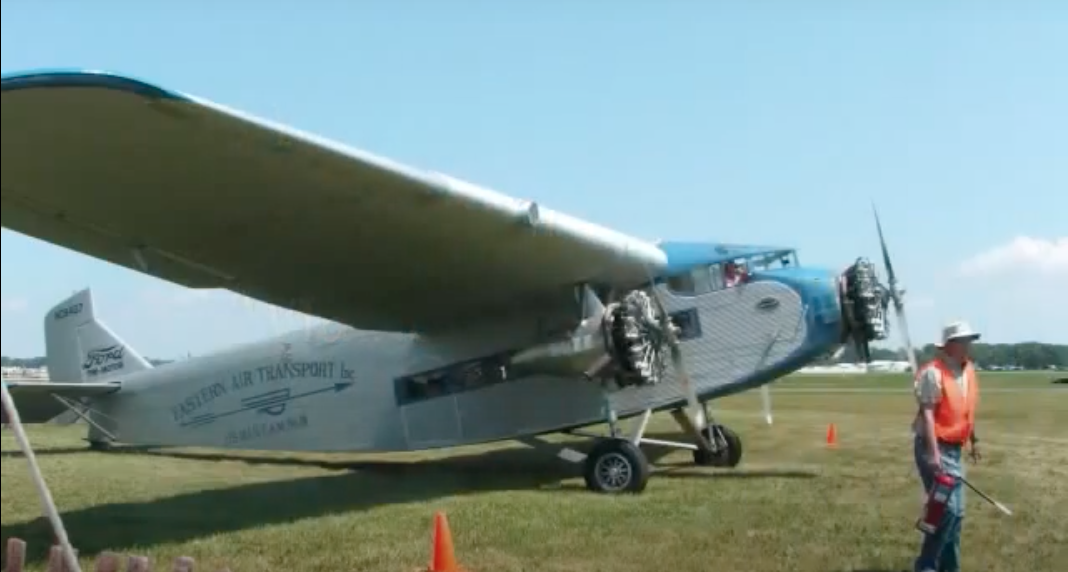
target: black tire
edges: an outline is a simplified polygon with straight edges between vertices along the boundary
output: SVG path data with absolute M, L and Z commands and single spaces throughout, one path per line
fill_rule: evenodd
M 96 452 L 107 452 L 111 451 L 113 445 L 108 441 L 99 441 L 89 440 L 89 450 Z
M 618 439 L 607 439 L 598 443 L 586 458 L 584 475 L 587 488 L 594 492 L 609 494 L 637 494 L 645 491 L 651 472 L 650 466 L 647 458 L 640 448 L 629 441 Z
M 710 442 L 714 442 L 718 445 L 716 454 L 698 449 L 694 453 L 694 462 L 699 466 L 722 468 L 735 468 L 740 464 L 743 454 L 743 445 L 739 435 L 725 426 L 711 426 L 703 430 L 704 437 Z M 717 439 L 717 433 L 723 437 Z M 712 429 L 718 429 L 715 433 Z

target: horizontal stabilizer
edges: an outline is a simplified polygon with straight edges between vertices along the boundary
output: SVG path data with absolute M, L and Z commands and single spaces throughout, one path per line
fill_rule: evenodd
M 102 383 L 69 383 L 6 381 L 5 382 L 18 410 L 21 421 L 28 424 L 45 423 L 70 410 L 57 396 L 78 402 L 83 398 L 95 398 L 117 392 L 122 388 L 120 382 Z M 2 420 L 5 424 L 9 422 L 6 410 L 2 415 Z

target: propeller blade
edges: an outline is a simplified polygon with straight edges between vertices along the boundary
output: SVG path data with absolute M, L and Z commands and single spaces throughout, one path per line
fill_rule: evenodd
M 891 261 L 877 209 L 873 203 L 873 211 L 880 243 L 883 260 L 888 276 L 888 282 L 891 288 L 891 294 L 896 305 L 901 302 L 897 295 L 897 286 L 896 276 Z
M 596 294 L 589 286 L 584 285 L 580 287 L 578 295 L 581 299 L 582 315 L 583 319 L 596 318 L 602 317 L 606 310 L 606 306 Z
M 896 313 L 900 324 L 902 338 L 907 352 L 907 357 L 913 372 L 918 372 L 918 359 L 913 345 L 910 338 L 907 319 L 902 306 L 902 309 Z
M 772 405 L 771 401 L 770 384 L 764 384 L 762 387 L 762 392 L 764 411 L 766 421 L 769 426 L 773 424 Z
M 880 243 L 884 263 L 887 273 L 889 292 L 894 305 L 896 314 L 907 353 L 907 357 L 913 372 L 918 371 L 918 360 L 911 340 L 901 292 L 898 287 L 897 278 L 893 267 L 877 209 L 873 203 L 872 207 Z
M 697 395 L 679 346 L 680 344 L 666 308 L 656 287 L 651 272 L 650 277 L 650 284 L 649 289 L 652 298 L 657 307 L 661 325 L 667 339 L 672 361 L 672 365 L 678 375 L 687 399 L 690 418 L 697 429 L 701 430 L 705 428 L 706 424 L 701 413 L 701 409 Z
M 657 305 L 661 323 L 666 335 L 673 366 L 678 373 L 687 397 L 688 404 L 693 409 L 694 415 L 699 409 L 699 404 L 693 384 L 680 349 L 680 342 L 672 324 L 665 306 L 655 287 L 651 290 L 653 298 Z

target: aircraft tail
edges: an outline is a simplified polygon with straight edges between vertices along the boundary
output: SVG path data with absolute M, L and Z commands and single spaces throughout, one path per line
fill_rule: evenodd
M 69 383 L 104 382 L 119 376 L 150 369 L 152 365 L 114 333 L 102 322 L 97 319 L 91 289 L 86 289 L 61 302 L 48 312 L 45 318 L 45 336 L 49 376 L 52 382 Z

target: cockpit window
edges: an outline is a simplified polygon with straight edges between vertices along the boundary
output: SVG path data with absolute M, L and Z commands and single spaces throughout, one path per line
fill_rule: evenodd
M 734 261 L 729 261 L 723 264 L 723 287 L 729 288 L 737 286 L 744 283 L 748 280 L 749 272 L 749 267 L 746 260 L 736 260 Z
M 780 251 L 739 258 L 707 266 L 696 267 L 687 272 L 668 278 L 667 283 L 670 290 L 677 294 L 688 296 L 696 296 L 728 288 L 736 287 L 748 282 L 753 272 L 772 270 L 798 266 L 795 251 Z
M 770 253 L 753 257 L 749 260 L 753 270 L 758 271 L 773 270 L 797 266 L 796 255 L 793 251 Z

